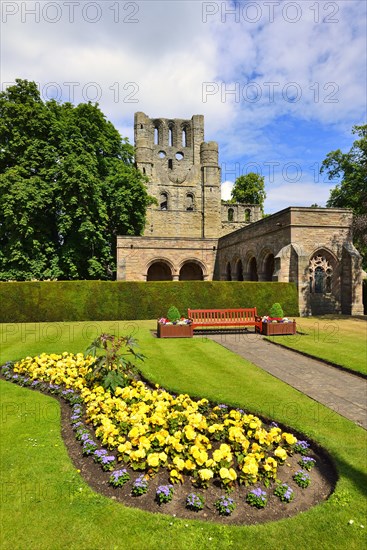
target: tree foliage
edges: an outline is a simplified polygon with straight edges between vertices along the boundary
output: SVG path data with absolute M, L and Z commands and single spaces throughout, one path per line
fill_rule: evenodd
M 0 94 L 0 280 L 58 279 L 112 279 L 116 268 L 115 252 L 117 235 L 139 235 L 144 228 L 146 208 L 150 201 L 145 184 L 145 179 L 133 165 L 134 149 L 105 117 L 97 105 L 87 104 L 73 105 L 69 103 L 60 104 L 54 101 L 43 102 L 35 83 L 18 79 L 15 84 Z
M 321 172 L 326 172 L 330 181 L 340 177 L 340 182 L 331 191 L 327 206 L 331 207 L 352 208 L 354 215 L 354 220 L 353 224 L 354 234 L 354 241 L 364 258 L 364 267 L 367 268 L 367 125 L 354 126 L 351 132 L 359 137 L 354 142 L 349 152 L 343 153 L 340 149 L 330 152 L 322 163 Z
M 232 191 L 232 197 L 231 202 L 235 203 L 252 204 L 256 204 L 260 205 L 262 212 L 263 210 L 264 201 L 266 197 L 264 177 L 251 171 L 249 174 L 238 177 L 235 181 Z

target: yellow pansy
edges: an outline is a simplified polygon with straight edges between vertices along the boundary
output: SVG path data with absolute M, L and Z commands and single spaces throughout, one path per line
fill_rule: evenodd
M 200 469 L 202 470 L 198 470 L 198 474 L 201 480 L 204 481 L 208 481 L 213 478 L 214 474 L 212 470 L 208 469 Z
M 278 446 L 276 450 L 274 451 L 274 455 L 280 459 L 282 461 L 284 461 L 287 457 L 288 456 L 286 450 L 279 446 Z

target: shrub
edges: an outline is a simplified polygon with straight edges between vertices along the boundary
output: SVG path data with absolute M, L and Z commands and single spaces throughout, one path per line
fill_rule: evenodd
M 284 317 L 284 313 L 282 308 L 280 304 L 277 302 L 273 304 L 269 311 L 269 316 L 272 317 L 276 318 L 280 318 Z
M 167 313 L 167 318 L 169 321 L 174 323 L 174 322 L 178 321 L 181 317 L 181 315 L 178 309 L 174 306 L 170 306 Z
M 139 282 L 113 281 L 79 281 L 25 282 L 0 282 L 0 322 L 5 323 L 74 321 L 93 320 L 157 319 L 166 311 L 167 305 L 174 303 L 178 310 L 186 314 L 188 308 L 219 308 L 256 307 L 258 315 L 267 315 L 273 302 L 280 302 L 288 316 L 298 316 L 299 312 L 297 288 L 294 283 L 262 282 L 190 281 L 175 281 Z

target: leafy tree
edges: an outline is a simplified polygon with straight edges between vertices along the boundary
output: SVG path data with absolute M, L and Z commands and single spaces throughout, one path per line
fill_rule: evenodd
M 264 201 L 266 197 L 264 177 L 256 173 L 250 172 L 249 174 L 240 176 L 236 180 L 232 189 L 232 195 L 231 202 L 235 203 L 252 204 L 256 204 L 260 205 L 262 212 L 263 210 Z
M 321 172 L 327 172 L 329 181 L 341 177 L 341 181 L 331 191 L 327 206 L 331 207 L 352 208 L 354 213 L 354 219 L 353 226 L 355 243 L 364 258 L 364 267 L 367 268 L 367 125 L 353 126 L 352 133 L 358 136 L 349 152 L 343 153 L 340 149 L 330 152 L 322 163 Z
M 69 103 L 61 104 L 54 101 L 43 102 L 35 83 L 18 79 L 15 85 L 0 93 L 0 212 L 0 280 L 15 279 L 19 280 L 56 278 L 61 279 L 112 279 L 116 268 L 115 252 L 117 235 L 138 235 L 144 229 L 146 207 L 150 202 L 143 177 L 133 164 L 134 149 L 105 118 L 97 105 L 81 104 L 76 107 Z

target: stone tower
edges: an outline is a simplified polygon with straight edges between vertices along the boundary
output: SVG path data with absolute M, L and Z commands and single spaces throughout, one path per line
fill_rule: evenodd
M 157 204 L 148 209 L 144 235 L 151 237 L 217 238 L 221 231 L 221 208 L 220 169 L 218 163 L 218 146 L 216 142 L 204 143 L 204 116 L 195 114 L 191 119 L 182 119 L 150 118 L 142 112 L 135 113 L 134 128 L 136 155 L 136 166 L 149 178 L 148 193 L 156 198 Z

